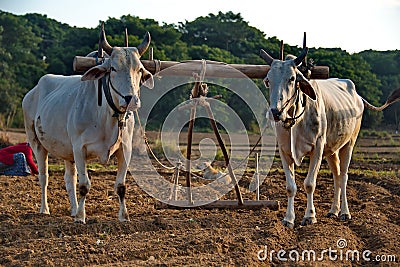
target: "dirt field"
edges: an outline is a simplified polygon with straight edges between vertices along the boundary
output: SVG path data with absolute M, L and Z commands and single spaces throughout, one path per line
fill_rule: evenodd
M 318 220 L 317 224 L 300 227 L 306 204 L 306 195 L 302 186 L 308 165 L 304 163 L 296 172 L 298 191 L 295 204 L 296 220 L 294 229 L 286 229 L 281 224 L 286 208 L 285 180 L 279 159 L 273 164 L 270 174 L 261 187 L 261 198 L 281 201 L 281 208 L 276 211 L 266 209 L 254 210 L 156 209 L 156 202 L 137 186 L 131 175 L 128 179 L 127 205 L 131 221 L 124 224 L 117 221 L 118 200 L 112 192 L 116 172 L 108 168 L 98 168 L 90 173 L 92 180 L 92 187 L 86 203 L 87 225 L 75 224 L 69 214 L 69 204 L 64 184 L 63 173 L 57 166 L 58 162 L 53 160 L 50 175 L 48 199 L 51 215 L 38 214 L 40 203 L 40 188 L 36 176 L 20 177 L 0 176 L 0 266 L 226 266 L 374 266 L 398 266 L 400 261 L 400 135 L 391 137 L 361 138 L 357 145 L 351 166 L 348 185 L 348 199 L 352 220 L 344 222 L 323 217 L 329 210 L 333 195 L 333 181 L 324 160 L 317 182 L 316 192 L 314 197 Z M 248 188 L 251 173 L 247 173 L 240 181 L 241 187 Z M 23 133 L 10 136 L 10 142 L 24 141 Z M 245 198 L 254 199 L 254 194 L 243 189 Z M 291 261 L 298 256 L 298 262 Z M 315 251 L 315 260 L 311 252 Z

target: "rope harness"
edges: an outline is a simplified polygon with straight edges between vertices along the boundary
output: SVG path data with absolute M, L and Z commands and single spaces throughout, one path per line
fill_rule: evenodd
M 297 83 L 295 87 L 295 93 L 287 100 L 283 106 L 279 111 L 279 113 L 282 113 L 293 99 L 294 99 L 293 103 L 290 106 L 288 110 L 289 112 L 293 107 L 293 113 L 294 117 L 287 117 L 283 123 L 283 127 L 288 130 L 293 126 L 295 125 L 297 119 L 301 118 L 305 111 L 306 102 L 306 98 L 304 95 L 300 94 L 300 89 L 298 83 Z M 297 108 L 299 102 L 301 102 L 301 106 L 303 109 L 300 114 L 296 116 Z
M 138 110 L 135 111 L 139 125 L 139 130 L 140 128 L 141 135 L 143 138 L 145 142 L 146 146 L 148 150 L 152 156 L 160 166 L 168 170 L 173 170 L 177 167 L 176 166 L 172 167 L 167 166 L 160 161 L 155 154 L 151 148 L 150 143 L 149 145 L 148 139 L 146 136 L 145 132 L 142 126 L 139 115 Z
M 118 108 L 115 104 L 112 97 L 110 87 L 116 93 L 123 98 L 128 105 L 132 98 L 133 97 L 129 95 L 127 96 L 122 95 L 113 85 L 111 81 L 110 73 L 109 73 L 102 77 L 103 90 L 108 104 L 114 111 L 113 117 L 117 117 L 120 115 L 124 114 L 125 112 L 118 109 Z

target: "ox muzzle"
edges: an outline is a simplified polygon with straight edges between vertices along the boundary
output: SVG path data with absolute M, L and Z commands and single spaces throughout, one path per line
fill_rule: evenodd
M 269 119 L 272 120 L 272 119 L 276 122 L 280 121 L 280 119 L 282 112 L 280 111 L 276 108 L 271 108 L 269 111 Z
M 121 103 L 120 107 L 125 109 L 129 111 L 135 111 L 141 107 L 141 102 L 138 96 L 136 95 L 129 95 L 124 97 L 124 100 L 121 101 L 126 103 L 125 104 Z

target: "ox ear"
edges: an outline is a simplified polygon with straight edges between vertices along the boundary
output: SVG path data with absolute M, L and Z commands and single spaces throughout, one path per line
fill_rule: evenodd
M 153 89 L 154 85 L 154 81 L 153 76 L 151 73 L 144 69 L 143 72 L 141 80 L 142 84 L 143 85 L 148 88 L 151 89 Z
M 314 89 L 311 84 L 310 84 L 308 80 L 304 79 L 300 79 L 298 82 L 299 84 L 300 90 L 314 101 L 318 100 Z
M 82 76 L 81 81 L 93 80 L 97 80 L 101 78 L 108 72 L 107 68 L 101 65 L 100 66 L 96 66 L 90 69 Z

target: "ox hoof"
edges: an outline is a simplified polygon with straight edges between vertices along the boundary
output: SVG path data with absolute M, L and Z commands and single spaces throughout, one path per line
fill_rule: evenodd
M 121 222 L 125 222 L 130 221 L 129 215 L 126 210 L 126 208 L 123 212 L 119 212 L 118 219 Z
M 301 225 L 304 226 L 314 224 L 318 221 L 317 220 L 315 217 L 307 217 L 303 218 Z
M 127 217 L 119 217 L 119 221 L 122 222 L 126 222 L 130 221 L 130 220 L 129 216 L 125 216 Z
M 42 214 L 46 214 L 49 215 L 50 213 L 48 208 L 46 209 L 40 209 L 40 213 Z
M 290 229 L 293 229 L 294 227 L 294 223 L 289 222 L 285 220 L 283 220 L 282 223 L 284 226 Z
M 351 220 L 351 218 L 350 214 L 341 214 L 340 216 L 340 220 L 343 221 L 347 221 Z
M 330 212 L 328 214 L 327 212 L 326 218 L 338 218 L 338 215 Z
M 85 224 L 85 220 L 83 219 L 79 219 L 75 218 L 74 223 L 79 224 Z

